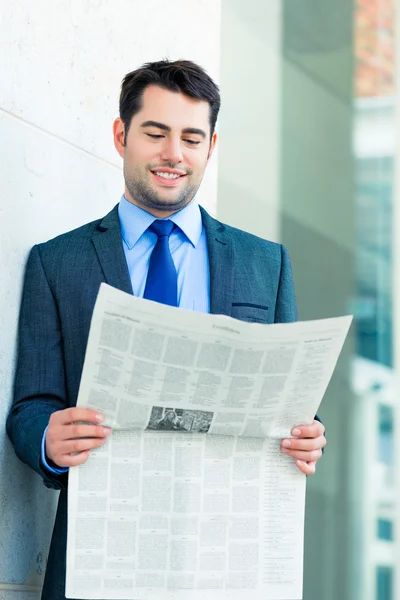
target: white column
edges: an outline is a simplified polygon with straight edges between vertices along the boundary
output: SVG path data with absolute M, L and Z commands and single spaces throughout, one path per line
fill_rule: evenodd
M 221 72 L 222 106 L 219 125 L 220 141 L 217 217 L 223 221 L 262 237 L 275 241 L 279 241 L 280 111 L 281 33 L 281 0 L 222 0 L 221 45 Z

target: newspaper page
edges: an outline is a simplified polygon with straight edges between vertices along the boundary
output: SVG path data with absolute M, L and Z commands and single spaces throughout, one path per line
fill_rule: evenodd
M 113 432 L 104 447 L 93 450 L 86 464 L 70 469 L 68 507 L 67 598 L 146 600 L 266 600 L 297 600 L 302 598 L 303 542 L 306 476 L 297 469 L 292 459 L 280 453 L 280 439 L 289 436 L 294 424 L 311 423 L 328 385 L 351 322 L 351 317 L 273 325 L 242 322 L 232 318 L 191 312 L 140 299 L 102 283 L 93 315 L 77 405 L 101 411 Z

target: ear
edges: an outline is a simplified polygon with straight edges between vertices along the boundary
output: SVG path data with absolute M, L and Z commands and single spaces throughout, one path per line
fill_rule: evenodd
M 124 156 L 125 146 L 125 129 L 124 124 L 121 118 L 117 118 L 113 124 L 113 129 L 114 145 L 119 155 L 122 157 Z
M 217 137 L 218 137 L 216 132 L 214 132 L 212 137 L 211 140 L 210 146 L 207 159 L 207 163 L 209 161 L 214 151 L 215 146 L 217 141 Z

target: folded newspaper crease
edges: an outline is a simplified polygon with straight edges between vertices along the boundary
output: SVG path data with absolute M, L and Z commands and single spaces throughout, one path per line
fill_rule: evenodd
M 184 311 L 134 297 L 102 283 L 93 315 L 77 405 L 101 411 L 114 432 L 104 447 L 92 451 L 86 464 L 69 470 L 67 573 L 66 594 L 67 598 L 146 600 L 257 600 L 296 600 L 302 598 L 303 540 L 306 477 L 297 470 L 292 459 L 280 454 L 280 439 L 290 436 L 292 426 L 312 421 L 328 385 L 352 320 L 350 316 L 315 321 L 273 325 L 250 324 L 226 317 Z

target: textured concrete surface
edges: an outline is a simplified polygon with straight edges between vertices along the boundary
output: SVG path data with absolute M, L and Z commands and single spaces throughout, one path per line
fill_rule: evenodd
M 0 590 L 0 600 L 40 600 L 40 594 L 38 590 L 38 592 L 24 591 L 19 589 L 15 590 Z
M 123 190 L 121 162 L 112 145 L 112 123 L 118 112 L 118 98 L 121 79 L 129 71 L 148 60 L 187 58 L 198 61 L 219 81 L 220 0 L 174 0 L 173 7 L 158 0 L 116 0 L 112 4 L 101 0 L 63 0 L 56 2 L 20 0 L 17 11 L 11 0 L 3 0 L 0 36 L 5 50 L 0 57 L 0 77 L 4 84 L 0 93 L 0 188 L 2 192 L 0 204 L 1 235 L 0 240 L 0 332 L 0 515 L 0 581 L 9 584 L 42 585 L 57 493 L 46 489 L 36 475 L 18 461 L 4 432 L 4 424 L 11 398 L 15 351 L 15 337 L 24 261 L 31 246 L 103 215 L 117 203 Z M 216 209 L 216 162 L 214 158 L 200 197 L 205 208 Z M 2 590 L 0 584 L 0 600 L 37 600 L 37 593 Z

